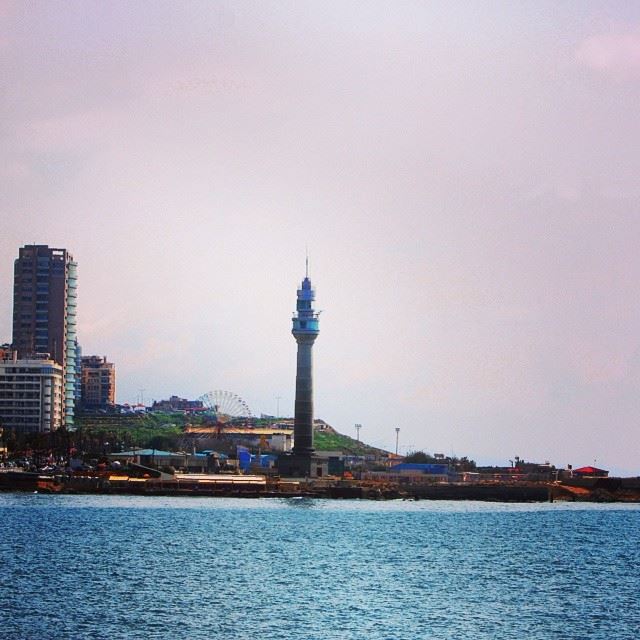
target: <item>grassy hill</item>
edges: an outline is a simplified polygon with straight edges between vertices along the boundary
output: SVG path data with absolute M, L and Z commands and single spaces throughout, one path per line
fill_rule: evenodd
M 339 433 L 327 424 L 327 428 L 321 429 L 316 428 L 314 438 L 315 448 L 320 451 L 341 451 L 347 454 L 356 455 L 375 455 L 385 452 L 382 450 L 368 445 L 362 442 L 359 442 L 348 436 Z
M 124 442 L 128 445 L 147 446 L 152 439 L 156 439 L 160 436 L 173 439 L 182 435 L 184 427 L 187 423 L 194 424 L 202 421 L 202 417 L 190 417 L 176 413 L 152 413 L 137 415 L 80 415 L 76 417 L 76 429 L 88 434 L 100 434 L 105 439 L 111 442 Z M 347 454 L 358 455 L 380 454 L 381 450 L 342 434 L 322 421 L 316 421 L 314 441 L 316 449 L 320 451 L 342 451 Z
M 85 434 L 98 435 L 111 442 L 120 442 L 126 447 L 133 445 L 141 447 L 146 447 L 152 439 L 158 436 L 165 436 L 169 438 L 174 438 L 182 435 L 185 422 L 184 415 L 155 413 L 156 414 L 130 415 L 86 415 L 76 416 L 75 421 L 76 430 Z

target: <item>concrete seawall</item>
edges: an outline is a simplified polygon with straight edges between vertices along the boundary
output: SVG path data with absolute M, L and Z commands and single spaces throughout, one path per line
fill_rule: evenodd
M 443 485 L 415 485 L 405 489 L 414 499 L 442 500 L 467 500 L 501 502 L 544 502 L 550 499 L 548 486 L 543 484 L 539 485 L 497 484 L 484 485 L 480 484 L 458 485 Z
M 79 494 L 244 497 L 309 497 L 332 499 L 361 499 L 380 500 L 399 499 L 422 500 L 460 500 L 510 503 L 517 502 L 576 501 L 609 502 L 640 502 L 640 482 L 636 479 L 610 479 L 606 482 L 579 482 L 570 484 L 527 483 L 456 484 L 403 484 L 334 480 L 317 481 L 268 479 L 262 476 L 222 475 L 199 476 L 179 475 L 166 479 L 120 475 L 53 476 L 33 473 L 11 471 L 0 473 L 0 491 L 22 491 L 48 493 Z

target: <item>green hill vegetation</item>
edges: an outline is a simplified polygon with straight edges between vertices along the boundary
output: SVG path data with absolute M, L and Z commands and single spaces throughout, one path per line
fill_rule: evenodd
M 341 451 L 347 454 L 356 455 L 378 455 L 384 451 L 358 441 L 350 437 L 339 433 L 329 426 L 327 429 L 320 429 L 316 428 L 314 438 L 315 448 L 320 451 Z
M 83 442 L 88 441 L 90 447 L 97 441 L 109 443 L 105 448 L 113 450 L 120 450 L 127 449 L 133 446 L 142 448 L 153 447 L 160 449 L 178 448 L 178 442 L 182 436 L 185 423 L 184 416 L 179 414 L 171 414 L 156 413 L 137 415 L 87 415 L 76 417 L 76 430 L 75 435 Z
M 170 448 L 178 446 L 186 424 L 203 424 L 207 420 L 202 416 L 187 416 L 177 413 L 149 413 L 138 415 L 105 414 L 93 415 L 81 415 L 76 417 L 76 428 L 79 435 L 92 441 L 98 440 L 113 445 L 125 447 L 135 446 L 140 447 Z M 340 433 L 322 421 L 317 421 L 315 428 L 315 448 L 320 451 L 339 451 L 354 455 L 365 455 L 378 454 L 382 451 Z M 268 421 L 260 420 L 258 426 L 268 426 Z

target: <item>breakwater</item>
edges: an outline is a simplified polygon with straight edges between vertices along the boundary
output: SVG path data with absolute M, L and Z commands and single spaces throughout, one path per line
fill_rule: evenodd
M 575 481 L 571 483 L 442 483 L 438 484 L 378 482 L 351 480 L 326 479 L 313 481 L 270 478 L 259 475 L 169 475 L 157 473 L 153 476 L 138 477 L 121 474 L 49 475 L 16 471 L 0 472 L 0 490 L 71 494 L 237 497 L 295 497 L 341 499 L 388 500 L 398 499 L 421 500 L 462 500 L 496 502 L 590 501 L 595 502 L 640 502 L 640 480 L 613 478 Z

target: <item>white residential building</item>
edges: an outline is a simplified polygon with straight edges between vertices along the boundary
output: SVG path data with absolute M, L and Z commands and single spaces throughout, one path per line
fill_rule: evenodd
M 13 429 L 17 432 L 47 432 L 57 430 L 63 423 L 64 411 L 63 388 L 63 367 L 50 359 L 14 359 L 0 362 L 0 425 L 4 430 Z

